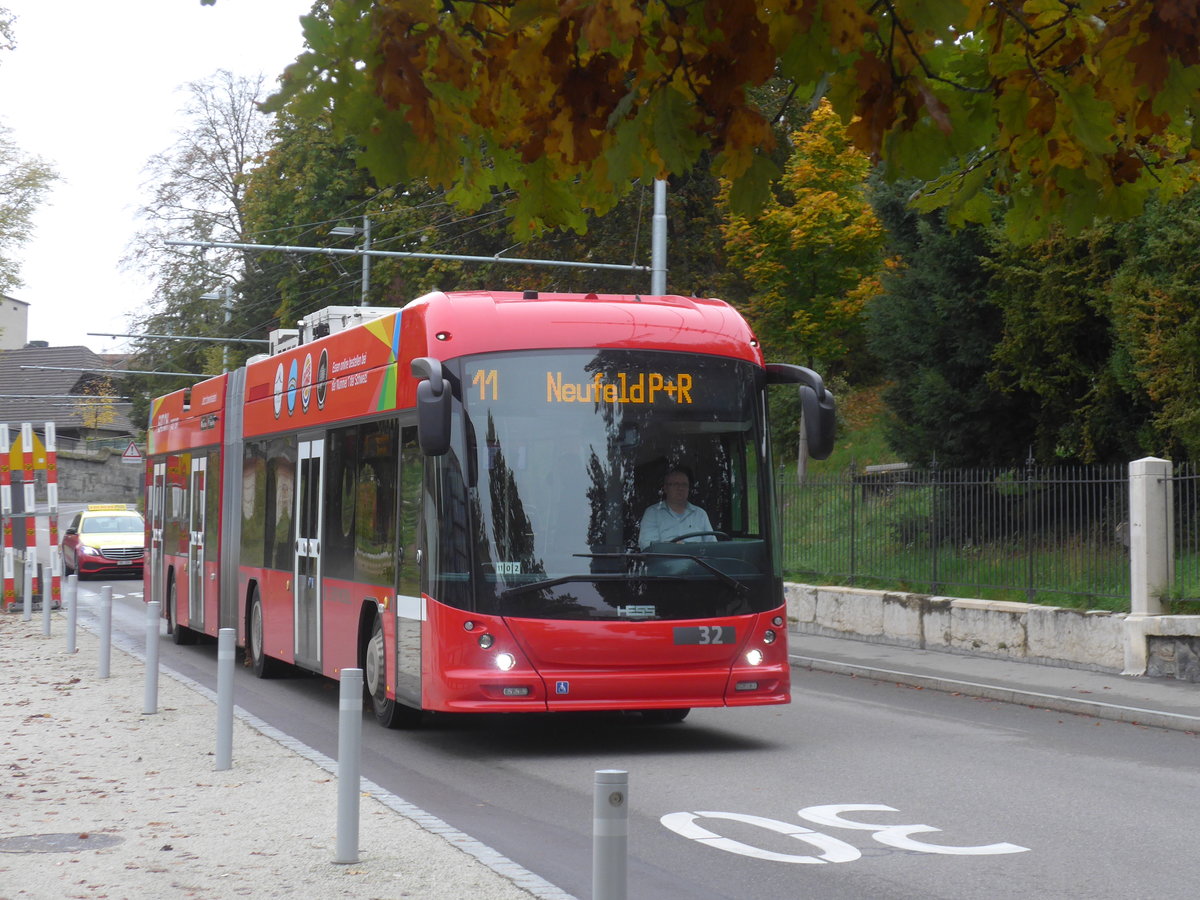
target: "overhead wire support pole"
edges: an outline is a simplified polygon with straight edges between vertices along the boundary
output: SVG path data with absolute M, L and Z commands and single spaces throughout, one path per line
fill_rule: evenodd
M 491 256 L 457 255 L 402 251 L 388 251 L 358 248 L 350 249 L 226 242 L 212 242 L 169 240 L 164 244 L 171 246 L 180 246 L 302 253 L 313 253 L 334 256 L 356 256 L 360 255 L 389 258 L 424 259 L 437 259 L 468 262 L 493 263 L 572 268 L 613 270 L 632 272 L 646 272 L 650 269 L 646 265 L 599 263 Z M 152 335 L 136 335 L 148 337 Z
M 659 179 L 654 182 L 654 209 L 652 219 L 652 243 L 651 286 L 650 291 L 652 295 L 660 296 L 666 294 L 667 266 L 667 224 L 666 197 L 667 181 Z

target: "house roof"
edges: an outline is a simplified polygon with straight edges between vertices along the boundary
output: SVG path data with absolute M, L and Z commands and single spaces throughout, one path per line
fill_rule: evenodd
M 6 423 L 12 428 L 23 422 L 33 422 L 36 428 L 47 421 L 54 421 L 58 433 L 99 432 L 112 436 L 135 434 L 137 430 L 129 418 L 131 405 L 127 402 L 116 402 L 102 408 L 111 415 L 97 415 L 98 407 L 87 395 L 119 393 L 106 383 L 103 374 L 78 370 L 112 368 L 100 356 L 84 346 L 38 347 L 0 351 L 0 423 Z M 55 367 L 42 369 L 25 366 Z

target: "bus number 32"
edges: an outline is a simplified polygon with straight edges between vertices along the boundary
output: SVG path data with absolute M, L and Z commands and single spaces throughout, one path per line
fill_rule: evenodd
M 863 855 L 857 848 L 836 837 L 798 825 L 764 817 L 728 812 L 699 811 L 669 813 L 659 820 L 664 826 L 682 836 L 721 850 L 770 861 L 798 864 L 851 863 Z M 870 804 L 835 804 L 808 807 L 798 811 L 800 817 L 816 824 L 828 827 L 868 831 L 877 842 L 896 849 L 922 853 L 948 855 L 992 855 L 1025 852 L 1030 848 L 1008 843 L 961 847 L 932 844 L 915 839 L 911 835 L 941 831 L 934 827 L 922 824 L 886 825 L 854 821 L 842 818 L 842 813 L 875 811 L 896 812 L 891 806 Z M 701 818 L 726 820 L 755 826 L 796 839 L 821 851 L 816 855 L 787 854 L 767 850 L 719 835 L 699 825 L 696 820 Z

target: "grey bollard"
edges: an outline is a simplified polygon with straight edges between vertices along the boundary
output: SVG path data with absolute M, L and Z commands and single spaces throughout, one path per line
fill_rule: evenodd
M 159 601 L 152 601 L 147 604 L 145 640 L 145 656 L 146 664 L 144 698 L 143 713 L 148 715 L 157 713 L 159 665 L 159 619 L 161 606 Z
M 108 584 L 101 588 L 100 601 L 100 635 L 99 658 L 99 677 L 108 678 L 110 674 L 112 615 L 112 588 Z
M 23 622 L 30 622 L 32 617 L 32 596 L 33 592 L 32 581 L 32 569 L 31 552 L 27 550 L 23 557 L 23 576 L 22 580 L 23 600 Z
M 221 628 L 218 633 L 217 676 L 217 726 L 216 771 L 222 771 L 231 769 L 232 753 L 234 664 L 236 655 L 236 631 L 232 628 Z
M 628 772 L 623 770 L 596 770 L 594 783 L 593 824 L 593 900 L 626 900 L 627 894 L 628 794 Z
M 77 653 L 77 615 L 78 605 L 77 576 L 73 574 L 66 578 L 64 590 L 64 601 L 67 607 L 67 653 L 72 654 Z
M 52 586 L 49 567 L 43 567 L 41 574 L 42 602 L 42 635 L 48 637 L 51 635 L 51 616 L 52 594 Z
M 349 864 L 359 862 L 360 783 L 363 691 L 363 669 L 347 667 L 340 672 L 338 762 L 338 808 L 335 864 Z

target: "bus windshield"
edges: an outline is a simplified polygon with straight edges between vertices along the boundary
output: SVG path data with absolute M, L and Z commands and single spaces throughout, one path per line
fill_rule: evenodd
M 685 353 L 593 349 L 480 356 L 463 361 L 458 375 L 465 416 L 453 460 L 442 462 L 442 501 L 467 507 L 471 552 L 436 552 L 434 591 L 453 603 L 508 616 L 568 619 L 680 619 L 743 614 L 773 609 L 782 601 L 773 545 L 761 371 L 744 361 Z M 650 518 L 667 519 L 663 489 L 668 475 L 687 481 L 686 501 L 703 513 L 674 514 L 694 531 L 690 537 L 642 525 L 648 508 L 659 506 Z

